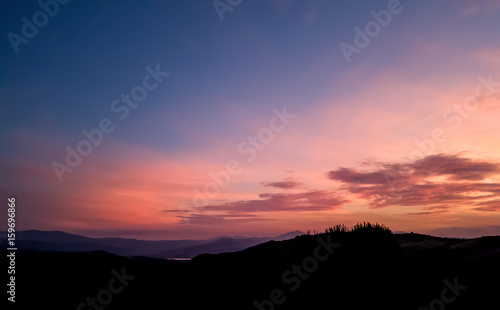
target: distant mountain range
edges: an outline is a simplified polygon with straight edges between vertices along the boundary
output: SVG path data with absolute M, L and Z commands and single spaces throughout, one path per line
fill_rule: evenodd
M 29 230 L 16 232 L 16 238 L 18 242 L 18 248 L 27 251 L 62 252 L 71 252 L 104 251 L 123 256 L 146 256 L 154 258 L 191 258 L 201 254 L 214 254 L 239 251 L 255 245 L 273 240 L 278 241 L 290 239 L 303 234 L 301 231 L 295 231 L 274 237 L 219 237 L 202 240 L 170 240 L 154 241 L 120 238 L 91 238 L 59 231 L 50 231 Z M 0 244 L 6 244 L 6 232 L 0 233 Z

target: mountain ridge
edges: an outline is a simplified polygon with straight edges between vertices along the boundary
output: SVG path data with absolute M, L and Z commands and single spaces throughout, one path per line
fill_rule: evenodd
M 16 232 L 16 238 L 19 244 L 22 244 L 23 249 L 27 250 L 51 252 L 71 252 L 94 251 L 103 251 L 123 256 L 146 256 L 154 258 L 191 258 L 201 254 L 216 254 L 226 252 L 235 252 L 262 243 L 272 240 L 279 241 L 295 237 L 304 233 L 300 231 L 293 231 L 273 237 L 230 237 L 224 236 L 205 239 L 155 240 L 143 240 L 131 238 L 121 238 L 113 237 L 95 238 L 59 231 L 26 230 Z M 0 232 L 0 239 L 7 239 L 7 232 Z

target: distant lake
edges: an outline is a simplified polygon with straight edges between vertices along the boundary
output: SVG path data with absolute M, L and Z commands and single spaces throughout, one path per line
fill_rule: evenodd
M 188 261 L 192 259 L 190 258 L 167 258 L 167 260 L 171 260 L 182 261 Z

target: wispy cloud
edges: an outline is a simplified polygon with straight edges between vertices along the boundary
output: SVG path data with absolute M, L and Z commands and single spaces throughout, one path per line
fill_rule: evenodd
M 284 190 L 290 189 L 294 189 L 299 188 L 304 185 L 303 184 L 303 183 L 292 181 L 282 181 L 280 182 L 262 182 L 261 184 L 265 187 L 271 187 L 281 189 L 286 189 Z
M 199 208 L 202 211 L 222 211 L 228 214 L 245 214 L 259 212 L 301 211 L 315 211 L 336 209 L 349 201 L 340 197 L 334 191 L 318 190 L 313 190 L 305 192 L 289 194 L 287 193 L 265 193 L 259 194 L 260 199 L 241 201 L 229 202 L 219 205 L 210 205 Z
M 497 200 L 493 200 L 481 202 L 476 203 L 476 205 L 481 206 L 474 209 L 476 210 L 483 211 L 500 211 L 500 199 L 495 199 Z
M 216 224 L 220 225 L 222 224 L 226 224 L 230 221 L 232 224 L 241 223 L 245 223 L 267 221 L 271 221 L 272 219 L 262 217 L 250 214 L 234 214 L 214 215 L 202 214 L 196 213 L 198 214 L 181 215 L 178 217 L 184 220 L 189 220 L 189 223 L 195 225 L 212 225 Z

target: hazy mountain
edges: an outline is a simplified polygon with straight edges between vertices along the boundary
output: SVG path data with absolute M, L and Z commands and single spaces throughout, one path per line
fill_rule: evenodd
M 190 258 L 204 253 L 213 254 L 238 251 L 265 242 L 272 240 L 279 241 L 292 238 L 303 233 L 299 231 L 290 232 L 276 237 L 234 237 L 236 238 L 224 237 L 214 238 L 202 240 L 172 240 L 154 241 L 120 238 L 93 238 L 85 237 L 60 231 L 46 231 L 30 230 L 17 232 L 16 237 L 20 248 L 26 250 L 68 252 L 99 251 L 104 251 L 115 254 L 125 256 L 147 256 L 157 258 Z M 1 234 L 2 243 L 5 242 L 6 233 Z

